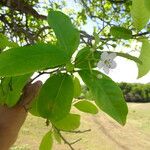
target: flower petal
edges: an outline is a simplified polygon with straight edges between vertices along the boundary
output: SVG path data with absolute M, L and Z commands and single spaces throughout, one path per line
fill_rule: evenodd
M 103 61 L 99 61 L 97 65 L 97 66 L 100 70 L 104 65 L 104 62 Z
M 116 68 L 117 65 L 115 61 L 112 61 L 111 64 L 110 68 L 112 69 Z
M 110 53 L 108 56 L 109 59 L 113 59 L 117 56 L 116 53 Z
M 109 54 L 107 52 L 103 52 L 101 55 L 101 60 L 106 60 Z
M 109 74 L 109 68 L 105 66 L 106 67 L 103 67 L 104 72 L 107 74 Z

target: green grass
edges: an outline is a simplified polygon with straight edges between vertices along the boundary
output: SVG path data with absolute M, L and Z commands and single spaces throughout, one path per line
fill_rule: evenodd
M 94 116 L 89 114 L 81 113 L 81 125 L 80 130 L 90 129 L 93 131 L 82 134 L 75 134 L 65 133 L 64 136 L 71 142 L 77 139 L 82 138 L 82 140 L 74 145 L 76 150 L 150 150 L 150 103 L 138 104 L 140 103 L 128 103 L 129 108 L 129 112 L 127 122 L 124 127 L 121 126 L 105 114 L 101 112 L 97 115 Z M 17 141 L 14 146 L 11 150 L 37 150 L 40 143 L 42 136 L 51 128 L 45 126 L 45 120 L 40 118 L 29 115 L 24 125 L 21 130 Z M 61 145 L 55 142 L 52 150 L 69 150 L 68 146 L 62 143 Z M 73 110 L 76 112 L 78 110 Z

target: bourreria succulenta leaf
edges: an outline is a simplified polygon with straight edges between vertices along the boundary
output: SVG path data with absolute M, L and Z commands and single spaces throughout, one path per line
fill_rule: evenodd
M 61 49 L 53 45 L 47 44 L 36 44 L 36 45 L 21 47 L 11 49 L 4 52 L 0 54 L 0 76 L 14 76 L 26 74 L 32 72 L 43 69 L 48 68 L 55 67 L 59 65 L 65 64 L 68 60 L 68 57 L 66 53 Z
M 139 59 L 142 61 L 142 64 L 138 64 L 138 78 L 139 78 L 147 74 L 150 70 L 150 41 L 146 40 L 143 40 L 142 42 L 142 46 Z
M 101 74 L 103 78 L 99 78 L 99 76 L 100 72 L 96 71 L 93 71 L 91 72 L 87 70 L 85 71 L 80 71 L 79 73 L 85 83 L 91 91 L 91 93 L 92 93 L 96 103 L 101 110 L 102 110 L 121 124 L 124 125 L 126 121 L 126 117 L 128 112 L 127 106 L 120 88 L 118 87 L 116 83 L 111 80 L 110 78 L 103 74 Z
M 74 97 L 76 98 L 80 96 L 81 92 L 81 87 L 79 79 L 76 77 L 73 79 L 74 87 Z
M 132 38 L 132 31 L 123 27 L 113 26 L 115 27 L 111 27 L 110 32 L 110 34 L 114 36 L 115 38 L 122 39 L 128 39 Z
M 132 0 L 131 15 L 133 19 L 133 23 L 136 29 L 139 31 L 145 27 L 145 26 L 148 22 L 150 18 L 150 14 L 147 8 L 146 9 L 145 1 L 143 0 Z
M 54 122 L 53 121 L 54 126 L 61 130 L 68 131 L 74 130 L 78 128 L 80 125 L 80 115 L 76 114 L 68 114 L 66 117 L 61 120 Z
M 50 26 L 54 31 L 56 35 L 58 42 L 58 44 L 62 50 L 63 49 L 70 57 L 72 55 L 74 51 L 78 48 L 79 42 L 80 37 L 79 32 L 74 26 L 71 22 L 71 19 L 66 15 L 59 11 L 55 11 L 51 10 L 48 15 L 48 22 Z
M 5 104 L 10 107 L 14 106 L 19 100 L 20 97 L 22 93 L 22 91 L 24 87 L 29 79 L 31 75 L 32 74 L 27 74 L 25 75 L 13 77 L 6 77 L 2 79 L 0 87 L 0 102 L 1 104 Z
M 76 102 L 74 105 L 77 109 L 83 112 L 94 114 L 97 114 L 98 113 L 98 109 L 97 108 L 93 103 L 86 100 L 83 100 Z
M 38 102 L 38 109 L 39 113 L 42 117 L 47 118 L 54 121 L 55 120 L 59 120 L 66 116 L 69 112 L 70 110 L 73 97 L 74 93 L 73 81 L 71 76 L 66 74 L 60 74 L 54 75 L 49 78 L 43 86 L 39 95 Z
M 50 131 L 47 133 L 46 133 L 42 140 L 40 145 L 39 150 L 51 150 L 52 148 L 53 143 L 52 132 Z

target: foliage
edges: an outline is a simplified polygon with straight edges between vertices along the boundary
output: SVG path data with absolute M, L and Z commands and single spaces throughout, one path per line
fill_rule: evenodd
M 122 90 L 124 95 L 127 102 L 150 102 L 150 84 L 140 84 L 124 83 L 120 83 L 119 85 Z
M 111 0 L 98 0 L 87 1 L 83 0 L 77 1 L 83 7 L 78 11 L 74 11 L 67 15 L 60 10 L 66 4 L 61 1 L 61 3 L 50 3 L 51 9 L 50 10 L 47 4 L 44 10 L 49 11 L 48 16 L 40 15 L 35 8 L 37 4 L 41 4 L 37 0 L 25 2 L 24 0 L 11 0 L 9 5 L 6 0 L 2 0 L 0 3 L 2 8 L 0 11 L 1 19 L 0 27 L 2 27 L 2 38 L 5 44 L 1 44 L 0 65 L 0 74 L 1 80 L 0 97 L 4 97 L 4 99 L 0 99 L 0 104 L 6 104 L 13 107 L 18 101 L 24 86 L 33 73 L 39 73 L 35 78 L 31 79 L 30 83 L 39 77 L 44 74 L 50 74 L 47 80 L 44 84 L 38 96 L 32 105 L 30 111 L 33 115 L 45 118 L 47 125 L 51 125 L 50 131 L 43 138 L 40 149 L 51 149 L 54 137 L 52 136 L 58 132 L 57 141 L 60 137 L 71 149 L 73 149 L 72 145 L 63 137 L 60 131 L 70 131 L 77 129 L 80 124 L 80 115 L 70 113 L 71 107 L 72 105 L 81 111 L 93 114 L 97 113 L 97 107 L 106 113 L 122 125 L 125 125 L 128 109 L 122 93 L 120 89 L 114 81 L 106 75 L 97 70 L 97 65 L 104 51 L 114 54 L 116 45 L 123 46 L 128 46 L 132 45 L 132 41 L 136 40 L 138 44 L 142 42 L 142 48 L 139 58 L 120 51 L 115 53 L 117 56 L 124 57 L 136 62 L 138 65 L 140 78 L 149 72 L 149 51 L 150 47 L 149 40 L 149 7 L 146 7 L 147 0 L 143 1 L 141 6 L 137 0 L 130 1 L 130 0 L 117 1 Z M 81 94 L 79 76 L 90 90 L 90 93 L 94 101 L 92 103 L 87 100 L 83 102 L 78 100 Z M 86 23 L 89 18 L 97 24 L 93 31 L 93 35 L 90 35 L 84 31 L 82 31 L 81 25 Z M 108 68 L 113 61 L 109 59 L 105 59 L 108 66 Z M 19 47 L 12 45 L 14 41 L 21 45 L 26 45 Z M 11 41 L 4 37 L 6 34 L 11 40 Z M 139 15 L 139 9 L 143 9 L 142 10 Z M 12 94 L 11 98 L 7 95 Z M 8 88 L 8 93 L 3 91 L 7 91 Z M 27 6 L 22 8 L 21 6 Z M 19 20 L 25 20 L 23 22 Z M 16 24 L 18 27 L 16 30 Z M 16 91 L 13 91 L 15 87 Z
M 144 102 L 150 102 L 150 85 L 149 83 L 145 84 L 135 83 L 127 83 L 123 82 L 121 83 L 117 83 L 118 85 L 121 89 L 125 98 L 126 102 L 139 102 L 137 103 Z M 93 100 L 93 98 L 87 86 L 82 86 L 82 92 L 80 98 L 84 99 Z

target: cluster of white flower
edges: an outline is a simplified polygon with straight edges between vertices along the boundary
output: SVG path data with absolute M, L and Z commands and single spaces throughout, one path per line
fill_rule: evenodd
M 107 75 L 109 73 L 110 69 L 114 69 L 116 66 L 117 65 L 115 61 L 114 60 L 115 56 L 116 58 L 116 53 L 112 53 L 104 52 L 101 54 L 101 58 L 97 65 L 97 66 L 100 70 L 102 67 L 104 71 Z

